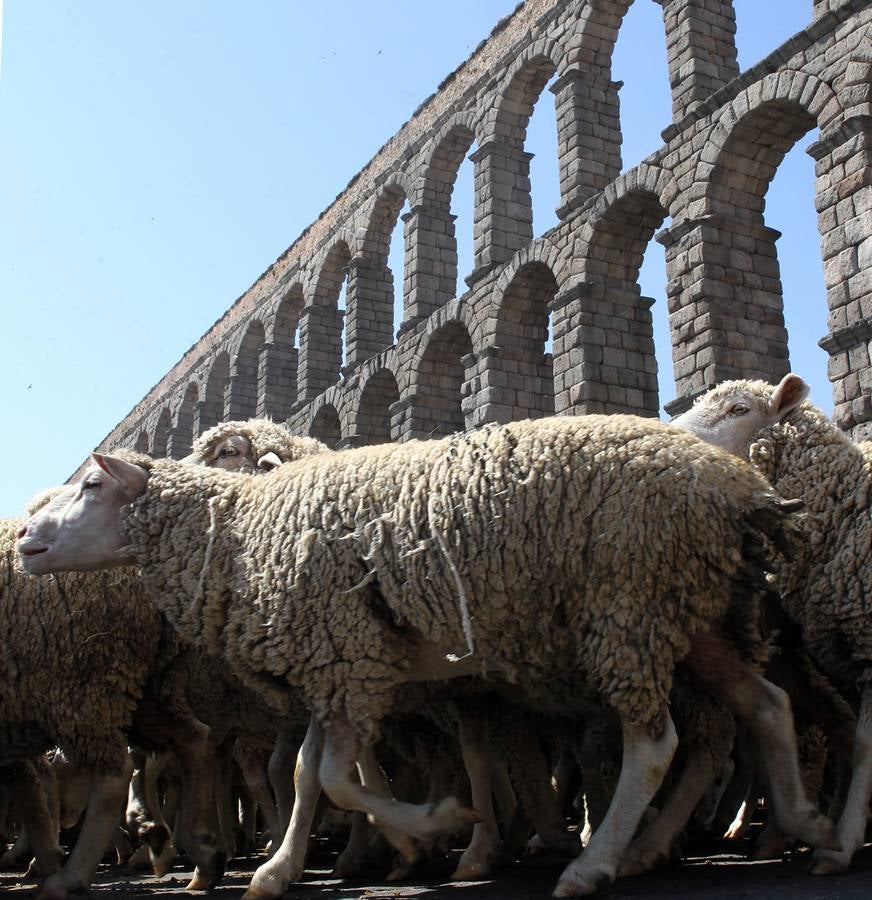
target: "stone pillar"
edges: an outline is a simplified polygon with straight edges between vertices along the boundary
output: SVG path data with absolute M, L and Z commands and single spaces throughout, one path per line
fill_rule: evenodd
M 349 262 L 346 295 L 347 316 L 346 355 L 346 365 L 352 369 L 367 359 L 389 347 L 393 342 L 394 296 L 394 285 L 392 273 L 385 263 L 358 257 Z
M 342 360 L 342 312 L 336 307 L 314 305 L 305 308 L 301 315 L 299 327 L 299 354 L 298 403 L 311 401 L 329 387 L 338 382 Z
M 260 348 L 258 372 L 258 394 L 257 416 L 271 418 L 276 421 L 283 421 L 287 418 L 296 399 L 297 391 L 298 350 L 294 347 L 275 343 L 264 343 Z
M 558 414 L 623 413 L 657 416 L 659 412 L 656 362 L 651 311 L 653 299 L 639 296 L 635 285 L 628 285 L 624 291 L 612 285 L 581 283 L 558 294 L 549 305 L 553 318 L 553 336 L 555 409 Z
M 740 378 L 758 378 L 777 382 L 789 369 L 780 275 L 774 243 L 781 233 L 764 225 L 761 218 L 754 221 L 734 219 L 722 214 L 710 214 L 695 220 L 681 220 L 655 236 L 666 249 L 667 299 L 672 340 L 677 399 L 666 406 L 672 416 L 686 409 L 694 398 L 719 381 Z
M 824 276 L 827 293 L 829 334 L 821 340 L 820 346 L 830 354 L 828 369 L 834 397 L 834 421 L 857 441 L 872 438 L 872 364 L 869 357 L 872 344 L 872 116 L 857 116 L 846 120 L 833 134 L 807 148 L 816 162 L 816 202 L 823 253 Z
M 410 330 L 457 294 L 457 250 L 454 224 L 456 217 L 446 208 L 417 206 L 403 216 L 405 249 L 404 315 L 398 334 Z
M 419 401 L 417 395 L 413 394 L 404 397 L 392 404 L 389 408 L 392 434 L 396 435 L 396 440 L 401 443 L 420 436 L 415 433 L 414 411 Z
M 494 267 L 509 260 L 515 252 L 528 244 L 532 239 L 532 210 L 530 192 L 529 165 L 533 155 L 518 148 L 492 140 L 484 144 L 470 156 L 475 165 L 475 201 L 474 234 L 475 271 L 466 279 L 468 284 L 473 284 Z
M 662 6 L 666 34 L 668 67 L 672 96 L 673 118 L 677 122 L 696 106 L 739 74 L 735 37 L 736 29 L 735 14 L 731 0 L 655 0 Z
M 565 72 L 550 88 L 555 96 L 561 200 L 558 216 L 563 219 L 586 200 L 621 174 L 621 141 L 619 91 L 622 83 L 612 81 L 601 67 L 581 65 Z

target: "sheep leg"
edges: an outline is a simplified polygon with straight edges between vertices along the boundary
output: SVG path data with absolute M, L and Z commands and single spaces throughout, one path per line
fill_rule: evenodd
M 161 814 L 157 788 L 157 780 L 167 761 L 167 755 L 156 756 L 136 749 L 130 749 L 134 770 L 130 782 L 125 819 L 129 832 L 139 837 L 146 846 L 151 865 L 155 875 L 160 877 L 167 873 L 176 855 L 175 848 L 170 837 L 170 831 Z
M 238 754 L 237 762 L 240 766 L 244 781 L 250 794 L 263 816 L 265 825 L 277 842 L 280 828 L 279 819 L 276 805 L 271 794 L 267 778 L 267 772 L 260 757 L 250 754 Z
M 359 757 L 360 743 L 353 729 L 346 723 L 333 722 L 326 730 L 324 750 L 319 771 L 322 787 L 334 803 L 343 808 L 365 812 L 382 830 L 386 827 L 425 841 L 433 839 L 443 834 L 454 834 L 466 824 L 476 822 L 478 814 L 466 808 L 454 797 L 446 797 L 435 807 L 431 804 L 411 804 L 381 795 L 367 786 L 356 783 L 352 777 L 355 762 Z
M 690 749 L 680 776 L 667 801 L 655 819 L 629 847 L 621 863 L 619 875 L 623 876 L 639 874 L 649 871 L 661 862 L 668 859 L 673 847 L 697 805 L 718 771 L 710 750 L 695 743 Z
M 82 828 L 75 845 L 64 866 L 46 880 L 37 896 L 38 900 L 66 900 L 72 892 L 86 890 L 91 883 L 104 853 L 112 840 L 112 834 L 118 823 L 120 811 L 123 807 L 132 770 L 132 763 L 129 757 L 125 754 L 121 773 L 94 777 Z
M 14 860 L 17 852 L 22 863 L 29 859 L 28 848 L 32 853 L 42 876 L 52 875 L 60 868 L 64 854 L 58 843 L 58 820 L 51 809 L 43 786 L 32 764 L 28 761 L 22 761 L 3 769 L 3 773 L 9 792 L 9 801 L 21 824 L 21 839 L 23 835 L 23 848 L 17 840 L 9 854 L 3 856 L 3 864 Z
M 732 710 L 736 716 L 746 722 L 758 748 L 777 823 L 784 832 L 817 847 L 835 849 L 839 847 L 833 824 L 807 799 L 801 780 L 796 740 L 789 700 L 785 692 L 755 672 L 741 660 L 734 647 L 718 634 L 711 631 L 695 634 L 686 663 L 702 682 Z
M 182 785 L 181 802 L 175 825 L 179 845 L 186 851 L 196 868 L 187 890 L 202 890 L 214 887 L 223 875 L 225 858 L 217 846 L 214 789 L 212 778 L 213 754 L 210 744 L 210 728 L 192 716 L 176 716 L 169 714 L 163 705 L 152 701 L 142 701 L 137 708 L 134 720 L 135 731 L 169 747 L 175 755 L 180 769 Z
M 490 873 L 500 848 L 500 836 L 493 804 L 491 781 L 491 759 L 487 711 L 480 710 L 473 712 L 459 705 L 459 741 L 464 764 L 470 783 L 473 806 L 482 818 L 473 827 L 472 840 L 462 855 L 451 879 L 459 881 L 474 880 L 484 878 Z
M 274 846 L 278 844 L 281 836 L 285 834 L 288 828 L 294 803 L 293 780 L 294 765 L 300 746 L 300 741 L 283 734 L 277 738 L 275 746 L 268 763 L 268 778 L 277 803 L 278 827 L 272 838 Z
M 363 858 L 370 840 L 370 827 L 365 814 L 358 812 L 353 812 L 350 833 L 347 843 L 338 857 L 331 873 L 333 877 L 342 878 L 349 878 L 358 874 L 361 868 Z
M 258 900 L 281 897 L 291 883 L 299 880 L 304 870 L 309 835 L 321 792 L 318 772 L 323 753 L 324 739 L 324 728 L 313 717 L 303 742 L 298 752 L 294 775 L 295 798 L 289 826 L 278 849 L 272 857 L 257 869 L 248 888 L 243 896 L 243 900 Z
M 238 824 L 238 812 L 233 793 L 233 762 L 232 755 L 233 739 L 223 741 L 216 749 L 214 755 L 213 780 L 221 846 L 227 859 L 232 859 L 236 852 L 236 828 Z
M 491 780 L 496 807 L 505 830 L 514 817 L 518 801 L 513 788 L 506 764 L 504 762 L 491 759 Z
M 659 788 L 672 760 L 678 741 L 676 731 L 668 711 L 664 710 L 662 734 L 652 737 L 647 727 L 623 723 L 623 753 L 620 775 L 613 797 L 603 821 L 593 834 L 584 852 L 569 864 L 561 876 L 554 892 L 554 897 L 569 897 L 588 896 L 614 880 L 620 861 L 644 812 Z
M 847 797 L 838 825 L 837 835 L 842 849 L 838 851 L 817 850 L 811 870 L 814 874 L 830 874 L 846 871 L 854 853 L 863 843 L 872 792 L 872 684 L 867 682 L 862 688 L 861 701 L 853 749 L 853 769 Z

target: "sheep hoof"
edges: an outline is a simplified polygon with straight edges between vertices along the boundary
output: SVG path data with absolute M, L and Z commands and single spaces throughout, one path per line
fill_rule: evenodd
M 559 880 L 553 894 L 554 897 L 581 897 L 590 896 L 607 887 L 614 879 L 614 872 L 609 868 L 603 867 L 585 871 L 583 867 L 577 867 L 571 863 Z
M 150 849 L 149 854 L 152 869 L 156 877 L 161 878 L 169 872 L 176 855 L 175 849 L 171 842 L 164 845 L 161 851 L 157 853 Z
M 69 889 L 65 886 L 61 880 L 52 876 L 46 880 L 42 887 L 36 895 L 36 900 L 68 900 L 70 894 Z
M 634 848 L 630 846 L 620 864 L 619 871 L 620 877 L 639 875 L 652 871 L 662 862 L 666 859 L 666 854 L 662 853 L 658 847 L 642 847 Z
M 842 845 L 832 821 L 826 816 L 813 809 L 809 813 L 796 829 L 784 829 L 799 839 L 814 848 L 836 851 L 842 851 Z
M 485 861 L 479 861 L 471 860 L 466 863 L 462 859 L 451 876 L 451 881 L 477 881 L 485 879 L 489 877 L 491 873 L 491 865 Z
M 186 887 L 184 891 L 207 891 L 212 889 L 216 884 L 218 879 L 209 877 L 200 872 L 199 869 L 195 869 L 194 873 L 192 878 Z
M 478 823 L 482 821 L 480 814 L 474 809 L 465 806 L 453 797 L 445 797 L 432 811 L 429 815 L 431 821 L 428 836 L 436 836 L 442 834 L 451 834 L 461 830 L 465 825 Z
M 827 851 L 816 851 L 813 862 L 809 870 L 811 874 L 818 875 L 826 875 L 842 873 L 848 869 L 850 864 L 850 856 L 844 852 Z
M 386 882 L 396 882 L 408 878 L 414 866 L 414 862 L 402 858 L 398 858 L 386 877 Z
M 359 854 L 349 854 L 341 853 L 337 859 L 331 873 L 331 878 L 345 879 L 354 877 L 359 874 L 361 867 L 361 859 Z
M 274 891 L 257 885 L 251 884 L 242 896 L 242 900 L 273 900 L 283 895 L 285 891 L 278 885 Z
M 152 865 L 149 848 L 143 844 L 136 849 L 128 860 L 126 868 L 130 871 L 143 871 L 149 869 Z

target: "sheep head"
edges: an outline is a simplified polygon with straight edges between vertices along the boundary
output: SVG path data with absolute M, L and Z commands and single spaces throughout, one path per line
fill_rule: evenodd
M 739 380 L 724 382 L 700 397 L 688 411 L 672 419 L 671 423 L 707 441 L 747 460 L 750 447 L 756 435 L 765 427 L 777 424 L 785 419 L 789 413 L 800 405 L 809 393 L 809 387 L 800 376 L 790 373 L 774 386 L 763 381 Z
M 129 542 L 120 525 L 119 511 L 145 491 L 149 476 L 145 468 L 122 458 L 94 453 L 92 463 L 77 483 L 62 489 L 28 518 L 18 533 L 17 548 L 22 566 L 30 574 L 38 575 L 62 571 L 86 571 L 111 567 L 133 562 L 127 546 Z

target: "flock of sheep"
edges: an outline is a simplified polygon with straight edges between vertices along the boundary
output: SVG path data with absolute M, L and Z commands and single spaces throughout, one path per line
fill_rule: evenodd
M 266 420 L 223 423 L 200 437 L 186 460 L 153 459 L 127 450 L 95 457 L 79 483 L 47 491 L 32 502 L 26 518 L 0 522 L 0 830 L 17 839 L 0 864 L 28 862 L 46 900 L 87 888 L 113 840 L 120 859 L 143 853 L 158 875 L 183 851 L 196 868 L 189 889 L 211 889 L 258 820 L 270 837 L 269 856 L 254 875 L 245 898 L 276 898 L 304 874 L 311 833 L 331 807 L 354 812 L 336 874 L 356 874 L 366 854 L 378 852 L 389 877 L 402 878 L 420 857 L 465 842 L 454 877 L 479 879 L 520 854 L 546 849 L 570 858 L 554 896 L 589 896 L 618 876 L 647 871 L 673 855 L 688 827 L 741 833 L 761 795 L 770 814 L 756 852 L 773 855 L 795 840 L 814 847 L 814 873 L 843 871 L 863 841 L 872 787 L 872 447 L 852 442 L 809 402 L 803 379 L 789 374 L 776 386 L 746 380 L 719 385 L 671 424 L 627 415 L 547 418 L 484 428 L 438 440 L 335 451 Z M 65 859 L 58 830 L 81 820 L 75 843 Z M 576 795 L 582 800 L 578 831 L 565 825 Z

